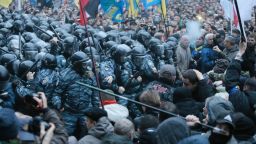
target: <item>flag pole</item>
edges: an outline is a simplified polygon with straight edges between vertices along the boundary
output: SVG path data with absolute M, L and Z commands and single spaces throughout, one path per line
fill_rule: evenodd
M 164 22 L 165 29 L 165 33 L 166 39 L 167 39 L 169 35 L 168 32 L 166 24 L 166 22 L 163 10 L 162 5 L 162 0 L 161 1 L 160 5 L 161 3 L 161 9 Z
M 232 36 L 233 25 L 233 21 L 232 20 L 234 17 L 234 11 L 232 6 L 232 11 L 229 4 L 228 6 L 229 6 L 230 13 L 231 11 L 230 24 L 230 28 L 231 32 L 230 32 Z M 233 0 L 232 0 L 232 4 L 233 4 Z
M 83 9 L 81 6 L 82 6 L 81 4 L 81 0 L 79 0 L 80 8 L 81 14 L 82 12 L 83 20 L 85 28 L 88 38 L 88 44 L 90 48 L 91 62 L 92 60 L 93 71 L 95 74 L 96 79 L 97 87 L 100 88 L 100 84 L 98 75 L 96 67 L 96 63 L 94 59 L 92 50 L 91 43 L 89 37 L 90 35 L 87 27 L 87 23 L 85 21 L 85 17 Z M 101 93 L 99 93 L 99 97 L 102 109 L 104 109 L 103 101 L 102 100 Z
M 241 31 L 241 42 L 246 42 L 245 33 L 244 32 L 243 25 L 240 14 L 238 5 L 237 0 L 234 0 L 237 13 L 239 22 L 239 26 Z

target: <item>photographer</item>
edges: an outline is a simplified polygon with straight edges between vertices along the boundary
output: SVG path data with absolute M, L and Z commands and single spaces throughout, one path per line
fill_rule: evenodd
M 42 92 L 38 92 L 38 97 L 33 97 L 34 100 L 37 101 L 37 107 L 39 111 L 41 111 L 42 116 L 43 120 L 49 123 L 53 123 L 50 125 L 55 126 L 55 129 L 52 135 L 48 134 L 47 132 L 46 135 L 44 136 L 43 143 L 45 139 L 46 142 L 47 141 L 52 144 L 59 144 L 66 143 L 68 139 L 68 135 L 64 127 L 64 125 L 62 121 L 60 119 L 56 112 L 51 109 L 48 108 L 47 101 L 45 94 Z M 41 130 L 42 132 L 42 129 Z M 52 136 L 52 139 L 51 137 Z
M 39 92 L 38 91 L 37 96 L 33 96 L 33 100 L 37 103 L 36 108 L 38 112 L 39 113 L 37 114 L 42 116 L 32 117 L 15 112 L 13 110 L 5 108 L 1 109 L 0 110 L 0 143 L 3 142 L 17 141 L 19 143 L 25 143 L 29 142 L 30 143 L 55 144 L 62 144 L 67 142 L 68 136 L 64 128 L 63 124 L 60 120 L 56 113 L 52 110 L 48 108 L 47 103 L 46 97 L 43 92 Z M 5 133 L 1 132 L 5 131 Z

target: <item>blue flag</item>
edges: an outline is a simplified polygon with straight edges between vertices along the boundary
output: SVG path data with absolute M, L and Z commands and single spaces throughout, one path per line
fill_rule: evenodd
M 152 6 L 156 5 L 160 5 L 161 4 L 161 0 L 142 0 L 143 5 L 145 9 L 147 9 Z
M 110 16 L 113 22 L 122 22 L 124 21 L 123 16 L 123 10 L 126 6 L 127 4 L 125 0 L 100 0 L 100 3 L 102 8 L 104 12 L 105 13 L 109 16 Z

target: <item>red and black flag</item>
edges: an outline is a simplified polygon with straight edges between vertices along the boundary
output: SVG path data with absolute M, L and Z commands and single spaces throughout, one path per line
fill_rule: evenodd
M 101 0 L 79 0 L 80 10 L 80 24 L 83 25 L 87 24 L 87 20 L 90 16 L 92 18 L 96 18 L 98 12 L 98 8 L 100 1 Z

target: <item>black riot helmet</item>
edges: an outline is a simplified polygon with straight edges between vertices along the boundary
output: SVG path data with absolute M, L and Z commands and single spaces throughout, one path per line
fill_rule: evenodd
M 81 43 L 79 47 L 79 49 L 83 51 L 86 47 L 92 46 L 96 48 L 98 47 L 95 47 L 94 42 L 97 46 L 98 42 L 95 38 L 94 41 L 93 41 L 92 37 L 88 37 L 90 38 L 85 38 Z
M 125 44 L 126 41 L 130 39 L 128 36 L 122 36 L 120 39 L 121 44 Z
M 12 51 L 13 52 L 17 55 L 19 54 L 19 40 L 13 39 L 14 40 L 10 40 L 7 45 L 8 49 L 8 51 Z
M 131 50 L 131 48 L 124 44 L 118 44 L 120 45 L 116 45 L 116 47 L 112 54 L 115 61 L 116 62 L 120 64 L 125 63 L 127 59 L 127 58 L 130 54 Z
M 152 53 L 153 51 L 153 54 L 157 57 L 165 58 L 164 57 L 164 53 L 165 49 L 164 45 L 160 44 L 156 44 L 158 45 L 153 45 L 150 50 Z
M 106 36 L 107 38 L 107 33 L 103 32 L 104 31 L 100 31 L 95 34 L 94 35 L 94 36 L 97 40 L 101 47 L 103 48 L 106 41 L 107 41 Z
M 165 53 L 164 51 L 165 55 L 164 53 L 165 57 L 166 58 L 168 58 L 166 59 L 174 57 L 173 56 L 173 52 L 175 48 L 175 42 L 170 41 L 166 43 L 164 43 L 165 49 Z
M 28 72 L 35 72 L 36 68 L 37 67 L 35 67 L 33 62 L 29 60 L 26 60 L 24 61 L 19 64 L 17 76 L 22 79 L 25 80 L 26 80 L 26 76 Z
M 127 39 L 125 42 L 126 45 L 132 48 L 134 47 L 135 41 L 131 39 Z
M 117 31 L 111 31 L 107 32 L 108 36 L 107 34 L 106 40 L 108 41 L 112 41 L 119 42 L 119 36 Z
M 0 58 L 0 65 L 2 65 L 6 67 L 7 67 L 7 65 L 16 60 L 17 60 L 17 56 L 14 54 L 6 53 L 8 54 L 3 54 Z
M 0 34 L 0 47 L 2 47 L 6 45 L 6 40 L 3 34 Z
M 57 60 L 55 56 L 51 54 L 47 53 L 47 55 L 46 53 L 41 61 L 42 67 L 44 68 L 55 69 L 57 66 Z
M 141 66 L 142 63 L 144 58 L 146 57 L 147 52 L 145 48 L 141 45 L 138 45 L 136 46 L 132 49 L 131 54 L 133 62 L 136 66 Z
M 72 64 L 72 68 L 78 73 L 82 75 L 86 72 L 89 71 L 93 70 L 92 69 L 92 63 L 90 59 L 84 52 L 80 51 L 79 51 L 75 53 L 71 56 L 70 60 Z
M 28 22 L 25 24 L 24 31 L 31 32 L 35 31 L 34 30 L 33 28 L 34 26 L 33 22 Z
M 151 51 L 153 48 L 151 47 L 161 44 L 161 40 L 158 39 L 154 37 L 153 37 L 149 40 L 148 47 Z
M 26 42 L 28 42 L 32 40 L 33 39 L 37 39 L 38 38 L 35 33 L 29 32 L 24 32 L 22 35 L 22 36 Z
M 40 38 L 44 41 L 46 42 L 49 42 L 52 38 L 53 37 L 54 33 L 51 31 L 47 30 L 46 33 L 43 33 L 40 35 Z M 48 33 L 46 34 L 46 33 Z
M 74 46 L 75 38 L 72 36 L 68 36 L 70 37 L 66 37 L 63 41 L 63 54 L 65 58 L 69 58 L 74 52 Z
M 19 65 L 20 64 L 20 60 L 18 59 L 15 60 L 7 65 L 7 68 L 10 74 L 15 75 L 17 74 Z
M 35 45 L 35 44 L 29 42 L 29 43 L 24 44 L 23 47 L 23 53 L 24 57 L 26 60 L 30 60 L 34 61 L 35 60 L 35 56 L 38 54 L 38 50 Z
M 74 35 L 81 41 L 85 38 L 85 31 L 82 29 L 77 29 L 74 31 Z
M 113 46 L 117 44 L 117 43 L 113 41 L 109 41 L 105 43 L 104 44 L 103 48 L 107 50 L 111 49 Z
M 106 38 L 108 34 L 103 31 L 100 31 L 96 33 L 95 32 L 94 36 L 96 39 L 100 41 L 105 39 Z
M 6 90 L 10 77 L 10 75 L 8 71 L 4 66 L 0 65 L 0 92 L 2 92 Z
M 17 20 L 15 21 L 14 21 L 13 25 L 13 29 L 14 33 L 18 33 L 23 31 L 24 29 L 24 25 L 22 21 L 21 20 Z
M 84 54 L 87 54 L 90 58 L 91 56 L 91 52 L 92 50 L 92 54 L 96 62 L 100 62 L 100 56 L 97 50 L 93 47 L 87 47 L 82 51 L 86 53 Z
M 137 40 L 146 47 L 147 47 L 150 39 L 151 39 L 151 35 L 146 31 L 144 30 L 140 30 L 137 34 Z

